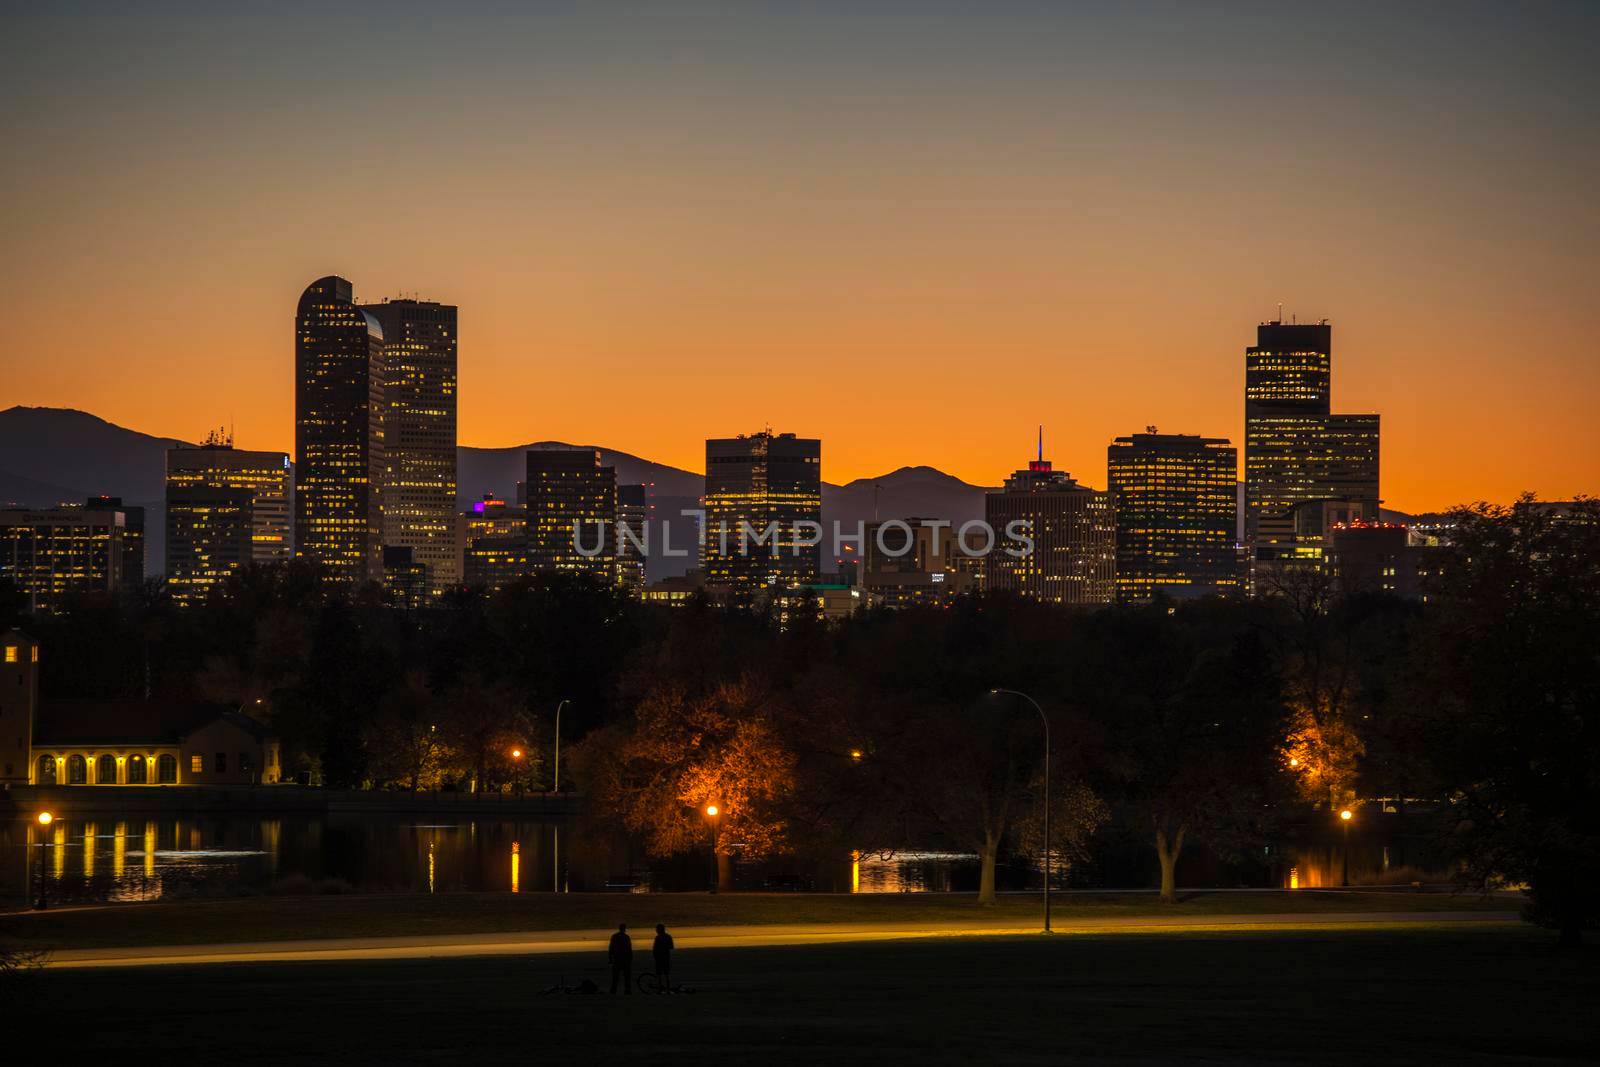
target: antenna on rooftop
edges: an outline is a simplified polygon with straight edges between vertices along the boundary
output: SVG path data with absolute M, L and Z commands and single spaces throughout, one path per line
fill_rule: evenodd
M 1038 428 L 1038 453 L 1037 458 L 1042 464 L 1043 458 L 1042 429 L 1042 424 L 1040 424 Z
M 1282 325 L 1283 316 L 1282 312 L 1283 306 L 1283 302 L 1278 302 L 1278 311 L 1277 320 L 1278 324 Z

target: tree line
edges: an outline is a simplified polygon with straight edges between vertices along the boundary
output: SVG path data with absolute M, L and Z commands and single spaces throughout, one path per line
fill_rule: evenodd
M 631 835 L 655 856 L 684 853 L 702 842 L 707 805 L 719 808 L 722 877 L 732 856 L 831 855 L 937 840 L 980 857 L 980 899 L 992 900 L 1004 857 L 1076 863 L 1099 835 L 1120 834 L 1145 843 L 1165 900 L 1176 900 L 1176 865 L 1198 843 L 1226 858 L 1258 847 L 1298 813 L 1335 812 L 1365 796 L 1427 798 L 1441 805 L 1441 843 L 1464 885 L 1526 887 L 1529 917 L 1575 941 L 1600 911 L 1600 504 L 1553 511 L 1526 500 L 1457 510 L 1453 545 L 1423 603 L 1370 594 L 1341 597 L 1314 572 L 1256 600 L 1163 601 L 1081 612 L 1002 595 L 967 595 L 941 607 L 867 611 L 833 626 L 697 601 L 680 608 L 645 607 L 618 590 L 564 575 L 537 576 L 491 595 L 465 590 L 434 609 L 399 610 L 374 587 L 339 590 L 302 563 L 240 571 L 203 604 L 178 610 L 155 585 L 114 598 L 81 598 L 59 615 L 25 618 L 16 595 L 0 593 L 0 610 L 41 639 L 45 699 L 211 700 L 260 715 L 282 739 L 287 769 L 329 786 L 404 789 L 537 789 L 551 786 L 554 708 L 562 702 L 563 785 L 584 792 L 588 818 Z M 1051 840 L 1044 840 L 1041 722 L 1023 697 L 1026 693 L 1049 719 L 1052 739 Z

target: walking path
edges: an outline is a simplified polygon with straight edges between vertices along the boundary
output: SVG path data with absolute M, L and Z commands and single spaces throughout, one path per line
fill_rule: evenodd
M 273 962 L 334 961 L 603 952 L 612 929 L 377 937 L 198 945 L 184 945 L 65 950 L 53 954 L 46 965 L 53 968 L 92 968 Z M 1517 923 L 1516 912 L 1398 912 L 1384 912 L 1082 918 L 1060 917 L 1053 923 L 1056 934 L 1084 934 L 1234 930 L 1297 930 L 1449 924 Z M 859 923 L 816 925 L 763 925 L 680 927 L 672 931 L 680 947 L 690 949 L 778 946 L 970 935 L 1022 935 L 1039 933 L 1039 925 L 1021 927 L 994 922 L 944 923 Z

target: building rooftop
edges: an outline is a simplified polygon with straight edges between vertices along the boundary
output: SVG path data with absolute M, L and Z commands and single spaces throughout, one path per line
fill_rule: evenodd
M 189 702 L 145 701 L 57 701 L 42 705 L 35 721 L 34 743 L 39 746 L 177 744 L 200 728 L 220 719 L 230 722 L 260 739 L 270 736 L 270 731 L 259 721 L 223 705 Z

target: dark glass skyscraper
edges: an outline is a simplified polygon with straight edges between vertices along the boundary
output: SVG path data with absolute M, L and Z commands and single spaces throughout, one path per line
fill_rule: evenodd
M 758 593 L 816 583 L 820 568 L 819 545 L 800 542 L 821 538 L 820 440 L 764 432 L 706 441 L 705 524 L 702 533 L 701 559 L 707 585 L 726 589 L 737 598 L 748 599 Z
M 1179 598 L 1233 592 L 1239 585 L 1235 548 L 1237 455 L 1228 440 L 1151 431 L 1118 438 L 1108 447 L 1108 485 L 1116 515 L 1116 583 L 1120 600 L 1145 601 L 1158 592 Z
M 385 480 L 383 490 L 383 545 L 411 549 L 411 563 L 426 568 L 426 598 L 433 598 L 462 583 L 454 537 L 457 491 L 457 307 L 405 298 L 361 306 L 383 330 Z
M 1259 324 L 1257 344 L 1246 350 L 1245 435 L 1245 538 L 1254 544 L 1263 516 L 1282 514 L 1308 501 L 1330 499 L 1362 504 L 1376 519 L 1378 504 L 1378 415 L 1331 415 L 1331 325 L 1326 322 L 1304 325 L 1271 322 Z
M 253 560 L 254 494 L 248 489 L 198 484 L 177 488 L 169 485 L 165 503 L 166 563 L 167 587 L 175 603 L 182 605 L 202 603 L 214 588 Z
M 643 589 L 646 573 L 646 557 L 642 547 L 645 543 L 648 518 L 647 486 L 642 484 L 627 484 L 617 486 L 617 559 L 619 583 L 635 590 Z M 625 536 L 625 530 L 632 536 Z
M 313 282 L 300 297 L 296 317 L 296 468 L 295 525 L 296 555 L 324 565 L 333 580 L 356 581 L 382 579 L 382 488 L 385 476 L 383 330 L 376 318 L 353 304 L 351 282 L 331 275 Z
M 588 574 L 607 582 L 617 581 L 616 552 L 617 485 L 614 467 L 601 465 L 598 449 L 565 449 L 561 450 L 532 450 L 527 453 L 526 505 L 528 518 L 528 564 L 531 572 L 561 571 Z
M 135 589 L 144 585 L 146 573 L 146 520 L 145 507 L 141 505 L 124 505 L 121 497 L 102 494 L 86 498 L 85 508 L 91 510 L 107 510 L 120 511 L 124 514 L 122 582 L 124 588 Z

